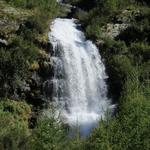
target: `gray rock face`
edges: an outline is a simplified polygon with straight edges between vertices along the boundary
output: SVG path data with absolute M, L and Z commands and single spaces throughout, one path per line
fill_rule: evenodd
M 65 8 L 65 12 L 68 13 L 70 13 L 73 7 L 72 5 L 61 3 L 61 5 Z
M 7 34 L 17 31 L 19 28 L 19 24 L 15 21 L 11 20 L 8 18 L 4 18 L 0 20 L 0 32 L 4 34 L 3 35 L 7 37 Z
M 0 45 L 4 45 L 7 46 L 8 44 L 8 42 L 6 40 L 0 39 Z
M 141 14 L 140 10 L 132 10 L 128 9 L 130 10 L 123 10 L 122 13 L 121 13 L 117 16 L 116 17 L 116 22 L 121 23 L 129 24 L 130 23 L 134 21 L 136 17 L 140 16 Z
M 123 10 L 119 15 L 115 16 L 114 20 L 113 22 L 115 23 L 108 23 L 106 26 L 102 27 L 101 32 L 102 30 L 102 36 L 107 37 L 107 36 L 113 38 L 117 37 L 120 33 L 128 28 L 132 23 L 133 22 L 134 22 L 136 18 L 142 15 L 141 11 L 139 10 L 132 10 L 128 9 L 130 10 Z
M 31 79 L 34 81 L 37 87 L 41 86 L 41 82 L 42 84 L 41 79 L 37 72 L 33 72 Z
M 31 90 L 29 84 L 25 81 L 23 81 L 21 86 L 21 90 L 25 92 L 28 91 L 30 91 Z
M 109 23 L 111 24 L 107 24 L 107 26 L 105 26 L 102 30 L 103 37 L 104 36 L 108 36 L 112 38 L 114 38 L 118 36 L 119 34 L 130 26 L 129 24 L 123 24 L 125 23 L 121 24 L 113 24 Z
M 19 13 L 15 8 L 11 7 L 6 7 L 8 8 L 3 8 L 2 10 L 4 13 L 11 14 L 19 15 Z
M 20 25 L 20 24 L 24 23 L 24 22 L 28 17 L 32 15 L 32 13 L 26 10 L 22 9 L 9 6 L 9 4 L 4 1 L 0 1 L 0 30 L 1 36 L 0 38 L 5 39 L 5 40 L 10 38 L 12 35 L 13 34 L 19 29 Z

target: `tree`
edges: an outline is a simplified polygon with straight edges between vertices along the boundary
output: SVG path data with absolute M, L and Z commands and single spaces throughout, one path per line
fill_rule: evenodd
M 66 141 L 67 135 L 64 127 L 60 124 L 53 118 L 50 118 L 45 116 L 40 119 L 39 120 L 37 126 L 33 132 L 31 143 L 31 149 L 36 150 L 61 150 L 62 148 L 65 149 L 66 143 Z

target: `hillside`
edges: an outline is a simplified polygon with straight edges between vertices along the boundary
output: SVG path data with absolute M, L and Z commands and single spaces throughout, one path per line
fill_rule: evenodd
M 0 0 L 0 150 L 43 150 L 107 150 L 150 150 L 150 143 L 150 69 L 150 2 L 147 0 L 92 0 L 64 0 L 64 5 L 53 0 Z M 84 90 L 82 75 L 85 75 L 86 88 L 91 89 L 87 93 L 91 101 L 89 105 L 97 108 L 93 102 L 97 103 L 96 97 L 106 97 L 111 101 L 113 109 L 113 114 L 111 109 L 105 110 L 105 119 L 100 119 L 96 128 L 84 139 L 80 133 L 80 124 L 74 128 L 75 135 L 70 138 L 70 126 L 64 121 L 66 118 L 60 119 L 61 113 L 56 119 L 55 112 L 56 108 L 52 105 L 55 91 L 57 96 L 65 96 L 64 101 L 68 103 L 66 96 L 73 93 L 81 101 L 80 106 L 84 103 Z M 48 33 L 53 31 L 49 26 L 55 23 L 52 21 L 58 18 L 67 18 L 71 20 L 72 28 L 67 27 L 64 19 L 60 25 L 57 36 L 60 36 L 59 42 L 65 41 L 65 44 L 55 46 L 56 41 L 50 40 Z M 58 86 L 55 83 L 51 84 L 51 79 L 56 76 L 59 79 L 69 79 L 70 86 Z M 99 58 L 92 49 L 96 44 L 102 59 L 102 65 L 94 65 Z M 101 70 L 105 71 L 109 78 L 98 80 L 102 76 L 94 75 L 98 72 L 100 74 Z M 104 85 L 102 93 L 98 93 L 95 82 L 97 81 Z M 68 43 L 73 42 L 72 53 L 65 55 L 67 48 Z M 86 49 L 94 53 L 91 57 L 93 62 L 91 62 L 90 57 L 84 54 Z M 83 74 L 78 66 L 80 58 L 84 63 L 84 68 L 81 66 Z M 60 57 L 64 62 L 58 65 L 54 60 Z M 61 68 L 64 63 L 67 67 L 66 72 L 62 74 Z M 92 45 L 85 40 L 81 29 L 85 34 L 86 38 L 93 41 Z M 83 43 L 80 49 L 82 56 L 75 49 Z M 62 40 L 61 32 L 66 33 L 66 39 Z M 60 50 L 63 51 L 64 56 L 70 56 L 70 58 L 62 58 Z M 70 108 L 65 105 L 65 109 L 70 112 Z M 82 121 L 91 119 L 86 116 Z M 104 63 L 105 67 L 98 71 Z M 74 33 L 77 38 L 72 40 Z M 108 93 L 106 92 L 104 88 L 108 88 Z M 71 18 L 77 19 L 72 22 Z M 55 54 L 54 47 L 58 54 Z M 90 69 L 95 69 L 92 73 Z M 78 86 L 83 88 L 79 90 Z M 77 103 L 72 97 L 74 103 Z M 79 119 L 76 124 L 80 123 Z M 88 63 L 88 68 L 85 68 Z M 102 106 L 98 109 L 103 109 Z M 74 89 L 67 89 L 69 87 Z

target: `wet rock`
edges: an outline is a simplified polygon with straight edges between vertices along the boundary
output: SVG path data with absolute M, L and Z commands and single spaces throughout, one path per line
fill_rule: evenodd
M 53 69 L 52 64 L 50 60 L 48 61 L 44 60 L 46 61 L 41 61 L 40 64 L 39 75 L 45 79 L 51 76 L 52 74 L 52 67 Z
M 25 92 L 32 90 L 31 89 L 29 84 L 25 81 L 23 81 L 21 86 L 21 90 Z
M 46 80 L 43 84 L 43 91 L 44 95 L 48 98 L 51 98 L 53 89 L 53 82 L 50 80 Z
M 37 72 L 33 72 L 32 77 L 31 75 L 32 82 L 33 80 L 35 85 L 36 84 L 35 86 L 39 87 L 41 84 L 41 79 Z

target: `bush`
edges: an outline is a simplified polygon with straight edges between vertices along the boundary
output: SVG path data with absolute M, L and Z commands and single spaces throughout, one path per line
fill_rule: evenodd
M 115 41 L 111 39 L 108 38 L 103 40 L 105 41 L 104 44 L 99 48 L 103 49 L 101 51 L 107 56 L 112 57 L 114 55 L 121 55 L 119 56 L 123 55 L 127 55 L 128 53 L 128 49 L 124 41 Z
M 134 56 L 134 62 L 137 62 L 135 63 L 140 64 L 146 62 L 150 59 L 150 46 L 146 44 L 142 43 L 132 43 L 130 47 L 130 51 Z
M 141 26 L 135 25 L 133 25 L 129 27 L 125 30 L 123 31 L 122 32 L 116 39 L 118 40 L 122 40 L 125 41 L 126 44 L 130 46 L 130 44 L 136 42 L 140 42 L 149 43 L 149 34 L 150 28 L 148 26 L 144 27 L 143 25 L 143 28 L 141 24 Z
M 1 99 L 0 102 L 0 141 L 0 149 L 3 150 L 17 150 L 22 149 L 20 150 L 28 149 L 27 147 L 28 137 L 30 133 L 28 127 L 28 120 L 31 109 L 25 102 L 16 102 L 12 100 L 5 99 Z
M 99 126 L 88 139 L 85 144 L 85 149 L 94 150 L 101 149 L 126 150 L 130 150 L 141 149 L 146 150 L 150 149 L 150 145 L 149 144 L 150 140 L 150 136 L 148 132 L 146 132 L 150 130 L 150 125 L 149 121 L 150 117 L 149 115 L 150 111 L 150 104 L 147 98 L 145 97 L 139 82 L 137 78 L 137 73 L 136 75 L 136 79 L 135 76 L 131 76 L 126 83 L 124 87 L 124 91 L 120 100 L 121 101 L 121 105 L 119 107 L 120 111 L 119 112 L 115 117 L 110 120 L 109 119 L 109 124 L 108 126 L 106 121 L 101 121 L 99 125 Z
M 39 119 L 37 126 L 34 130 L 33 133 L 31 143 L 31 149 L 36 150 L 61 150 L 62 148 L 65 149 L 66 140 L 66 132 L 62 125 L 57 122 L 54 118 L 42 117 L 44 118 Z
M 21 54 L 23 59 L 25 59 L 26 63 L 27 61 L 32 62 L 36 59 L 37 59 L 39 54 L 38 52 L 38 48 L 30 41 L 25 40 L 20 36 L 16 36 L 13 40 L 10 46 L 11 47 L 10 49 L 12 56 L 16 57 L 15 56 L 15 54 L 19 53 Z
M 27 67 L 26 62 L 26 60 L 24 59 L 22 54 L 21 51 L 14 54 L 3 49 L 1 49 L 0 52 L 0 96 L 6 96 L 12 94 L 12 90 L 17 86 L 17 82 L 25 77 L 26 67 Z
M 100 37 L 101 33 L 100 26 L 96 24 L 92 24 L 92 25 L 87 26 L 86 31 L 86 36 L 91 38 L 94 39 Z
M 123 87 L 124 85 L 126 80 L 134 70 L 134 67 L 133 67 L 129 58 L 125 56 L 111 56 L 113 57 L 109 59 L 107 63 L 109 64 L 107 64 L 108 68 L 107 66 L 107 71 L 109 75 L 109 90 L 112 95 L 115 99 L 117 101 L 120 96 L 121 91 L 122 93 Z

